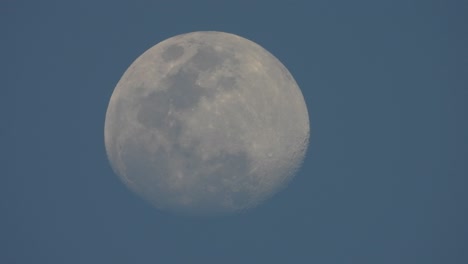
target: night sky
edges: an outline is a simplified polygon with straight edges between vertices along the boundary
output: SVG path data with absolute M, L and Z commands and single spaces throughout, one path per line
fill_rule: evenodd
M 468 3 L 464 1 L 365 0 L 271 1 L 38 1 L 4 0 L 0 3 L 0 74 L 3 84 L 0 95 L 0 263 L 72 264 L 77 263 L 295 263 L 468 264 L 468 25 Z M 159 42 L 175 35 L 200 30 L 212 30 L 233 33 L 254 41 L 272 53 L 288 68 L 301 88 L 308 108 L 311 125 L 310 145 L 302 168 L 288 187 L 259 207 L 242 214 L 212 218 L 195 218 L 159 211 L 127 189 L 113 172 L 106 156 L 104 141 L 104 119 L 110 97 L 124 70 L 143 52 Z

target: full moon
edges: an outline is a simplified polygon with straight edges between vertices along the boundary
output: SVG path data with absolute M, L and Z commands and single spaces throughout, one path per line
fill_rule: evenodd
M 236 35 L 222 32 L 203 31 L 174 36 L 157 44 L 145 52 L 133 62 L 120 79 L 110 99 L 106 115 L 104 132 L 107 155 L 113 169 L 126 186 L 161 210 L 187 214 L 218 214 L 239 212 L 255 207 L 286 186 L 302 164 L 309 142 L 309 120 L 307 108 L 300 89 L 291 74 L 277 58 L 256 43 Z

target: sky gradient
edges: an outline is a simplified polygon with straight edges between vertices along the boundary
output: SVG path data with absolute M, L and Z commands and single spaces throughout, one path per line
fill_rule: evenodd
M 468 83 L 468 4 L 464 1 L 364 1 L 325 0 L 309 1 L 38 1 L 6 0 L 0 3 L 1 55 L 2 60 L 0 72 L 4 84 L 0 98 L 1 127 L 0 176 L 0 263 L 274 263 L 409 263 L 442 263 L 459 264 L 468 263 Z M 301 88 L 308 108 L 311 125 L 310 145 L 302 168 L 287 188 L 261 206 L 244 214 L 206 219 L 175 216 L 155 209 L 127 189 L 112 171 L 106 156 L 103 137 L 104 122 L 107 105 L 114 88 L 124 71 L 143 52 L 157 43 L 174 35 L 201 30 L 213 30 L 233 33 L 254 41 L 272 53 L 288 68 Z

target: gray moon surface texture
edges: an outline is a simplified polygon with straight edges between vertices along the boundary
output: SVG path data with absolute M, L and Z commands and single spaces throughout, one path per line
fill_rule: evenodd
M 145 52 L 133 62 L 120 79 L 112 95 L 107 109 L 104 133 L 106 151 L 113 170 L 128 187 L 159 209 L 186 214 L 218 214 L 239 212 L 257 206 L 283 188 L 301 166 L 308 146 L 310 129 L 308 111 L 302 94 L 295 80 L 281 62 L 258 44 L 233 34 L 211 31 L 201 31 L 175 36 L 159 43 Z

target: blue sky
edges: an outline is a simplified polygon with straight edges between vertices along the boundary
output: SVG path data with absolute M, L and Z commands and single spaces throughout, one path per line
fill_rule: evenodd
M 0 95 L 1 130 L 0 173 L 0 263 L 357 263 L 468 263 L 468 125 L 467 121 L 468 101 L 468 4 L 464 1 L 365 0 L 272 1 L 42 1 L 5 0 L 0 3 L 1 55 L 1 78 L 4 84 Z M 303 166 L 289 187 L 261 206 L 244 214 L 208 219 L 181 217 L 158 211 L 129 191 L 113 173 L 106 157 L 103 139 L 104 118 L 109 98 L 121 75 L 136 57 L 155 44 L 173 35 L 200 30 L 215 30 L 233 33 L 255 41 L 279 58 L 293 75 L 301 88 L 308 107 L 311 124 L 310 146 Z

